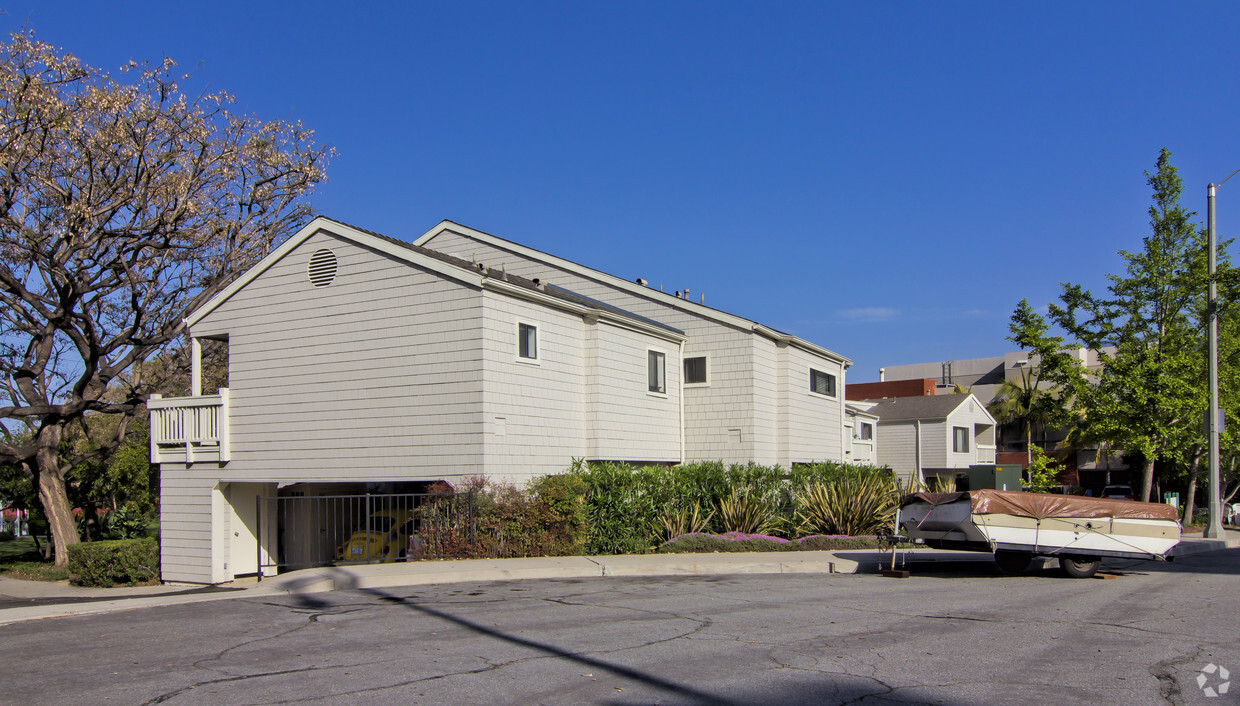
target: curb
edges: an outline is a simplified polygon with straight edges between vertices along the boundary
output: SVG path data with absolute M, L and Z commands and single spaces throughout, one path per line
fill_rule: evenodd
M 408 564 L 380 564 L 306 569 L 274 577 L 233 590 L 205 593 L 194 589 L 106 599 L 0 609 L 0 626 L 34 620 L 98 614 L 137 609 L 276 595 L 296 595 L 334 591 L 492 581 L 516 581 L 534 579 L 582 579 L 607 577 L 678 576 L 744 574 L 852 574 L 876 571 L 892 555 L 874 550 L 842 550 L 838 552 L 798 552 L 794 555 L 775 553 L 635 555 L 439 561 Z M 931 550 L 904 552 L 904 561 L 923 563 L 967 561 L 988 562 L 993 558 L 987 553 Z M 1240 547 L 1240 536 L 1220 540 L 1192 539 L 1178 544 L 1172 554 L 1177 558 Z M 74 593 L 42 596 L 73 599 Z M 21 591 L 32 598 L 38 591 Z

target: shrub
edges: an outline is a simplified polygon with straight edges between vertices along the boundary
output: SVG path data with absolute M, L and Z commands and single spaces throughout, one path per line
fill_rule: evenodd
M 800 549 L 810 551 L 827 551 L 877 549 L 889 548 L 889 544 L 873 536 L 864 536 L 854 537 L 839 535 L 810 535 L 797 540 Z
M 674 466 L 633 466 L 623 463 L 604 462 L 587 464 L 575 459 L 569 474 L 581 479 L 586 486 L 585 511 L 588 521 L 585 551 L 596 554 L 624 554 L 650 551 L 668 536 L 663 520 L 687 512 L 694 506 L 720 509 L 709 516 L 703 531 L 718 533 L 734 529 L 759 530 L 788 537 L 797 536 L 800 521 L 797 499 L 809 484 L 830 481 L 850 474 L 875 475 L 890 479 L 890 470 L 831 462 L 796 466 L 790 472 L 778 466 L 762 466 L 754 463 L 725 466 L 722 462 L 700 462 Z M 766 526 L 738 522 L 737 514 L 761 516 L 763 503 L 768 509 Z M 743 511 L 730 498 L 735 492 L 747 506 Z M 729 503 L 731 516 L 722 508 Z
M 868 535 L 889 529 L 899 497 L 899 487 L 888 474 L 849 472 L 828 483 L 813 483 L 797 497 L 800 529 L 803 533 L 831 535 Z
M 757 493 L 747 492 L 741 495 L 734 487 L 730 493 L 719 501 L 719 517 L 722 528 L 727 532 L 737 532 L 751 534 L 766 534 L 774 530 L 776 526 L 774 508 L 769 498 Z
M 5 542 L 14 540 L 14 535 L 12 531 L 6 530 L 0 530 L 0 540 Z
M 702 532 L 707 526 L 714 512 L 709 510 L 704 516 L 699 504 L 695 501 L 691 508 L 670 508 L 660 515 L 656 522 L 656 530 L 670 540 L 678 536 Z
M 563 556 L 580 553 L 585 544 L 587 524 L 584 502 L 585 485 L 579 478 L 563 475 L 541 477 L 532 482 L 526 491 L 510 485 L 481 481 L 474 484 L 475 495 L 474 514 L 476 538 L 473 555 L 491 557 Z
M 158 544 L 152 539 L 125 539 L 79 543 L 68 547 L 68 570 L 76 576 L 75 582 L 81 585 L 110 587 L 118 583 L 132 584 L 152 580 L 158 576 L 159 552 Z
M 150 518 L 141 511 L 136 503 L 130 502 L 118 510 L 100 515 L 101 533 L 106 539 L 131 539 L 146 537 L 150 524 Z
M 795 544 L 781 538 L 762 535 L 748 535 L 740 533 L 731 533 L 723 535 L 696 533 L 677 537 L 659 547 L 657 551 L 661 553 L 715 553 L 784 551 L 798 548 Z
M 795 551 L 800 550 L 821 551 L 872 549 L 884 548 L 885 544 L 873 536 L 854 537 L 814 535 L 793 541 L 767 535 L 733 532 L 720 535 L 698 533 L 679 536 L 659 547 L 658 553 L 706 553 Z

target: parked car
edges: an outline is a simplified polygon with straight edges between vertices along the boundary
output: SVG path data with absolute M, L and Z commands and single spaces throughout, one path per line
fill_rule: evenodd
M 392 561 L 405 558 L 407 553 L 414 523 L 413 512 L 409 509 L 376 510 L 368 519 L 365 527 L 354 532 L 346 543 L 337 549 L 337 559 L 343 561 Z
M 1127 485 L 1111 485 L 1105 487 L 1102 492 L 1101 497 L 1105 498 L 1134 500 L 1135 496 L 1131 487 Z

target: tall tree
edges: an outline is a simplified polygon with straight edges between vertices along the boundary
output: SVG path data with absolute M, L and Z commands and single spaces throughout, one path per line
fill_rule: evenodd
M 187 79 L 168 58 L 157 64 L 130 63 L 121 81 L 39 41 L 25 31 L 0 46 L 0 462 L 21 468 L 36 488 L 53 536 L 58 564 L 67 560 L 66 546 L 78 540 L 64 487 L 67 470 L 115 448 L 124 438 L 126 423 L 105 443 L 78 446 L 80 453 L 63 453 L 66 429 L 91 413 L 133 415 L 148 392 L 140 377 L 121 374 L 160 351 L 183 333 L 183 319 L 300 226 L 311 215 L 303 199 L 322 179 L 330 150 L 314 144 L 311 132 L 298 124 L 262 121 L 230 112 L 231 98 L 224 93 L 189 95 L 177 83 Z
M 1119 251 L 1126 263 L 1124 275 L 1109 275 L 1108 295 L 1098 297 L 1076 284 L 1065 284 L 1058 304 L 1050 305 L 1050 319 L 1087 348 L 1098 351 L 1102 367 L 1090 385 L 1079 387 L 1077 400 L 1083 437 L 1093 441 L 1104 441 L 1142 456 L 1144 462 L 1139 489 L 1140 500 L 1149 500 L 1156 461 L 1178 459 L 1190 445 L 1201 423 L 1203 369 L 1197 352 L 1203 331 L 1198 315 L 1208 279 L 1203 232 L 1191 222 L 1194 215 L 1179 205 L 1183 185 L 1166 149 L 1161 150 L 1154 173 L 1145 173 L 1154 198 L 1149 210 L 1151 231 L 1139 252 Z
M 1063 337 L 1050 335 L 1048 322 L 1028 304 L 1027 300 L 1021 299 L 1010 320 L 1008 339 L 1030 354 L 1029 359 L 1019 369 L 1019 377 L 1016 381 L 1005 379 L 990 406 L 990 411 L 1000 423 L 1020 423 L 1026 435 L 1027 467 L 1033 463 L 1033 427 L 1039 427 L 1044 438 L 1046 430 L 1066 427 L 1073 420 L 1068 403 L 1075 398 L 1075 391 L 1082 380 L 1082 370 L 1076 358 L 1065 350 Z

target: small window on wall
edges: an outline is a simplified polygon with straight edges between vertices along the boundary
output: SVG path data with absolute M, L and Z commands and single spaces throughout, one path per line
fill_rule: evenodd
M 871 423 L 861 422 L 860 427 L 860 440 L 872 440 L 873 436 L 873 426 Z
M 519 356 L 524 359 L 529 359 L 533 360 L 538 358 L 537 337 L 537 327 L 533 325 L 524 323 L 519 323 Z
M 650 392 L 662 393 L 666 393 L 666 379 L 665 354 L 657 351 L 648 351 L 648 388 Z
M 964 427 L 953 427 L 953 451 L 957 453 L 965 453 L 969 452 L 969 430 Z
M 706 357 L 702 356 L 700 357 L 685 358 L 684 363 L 684 380 L 685 384 L 703 384 L 707 382 L 707 374 Z
M 836 395 L 836 377 L 833 375 L 812 369 L 810 371 L 810 390 L 815 393 L 833 397 Z

